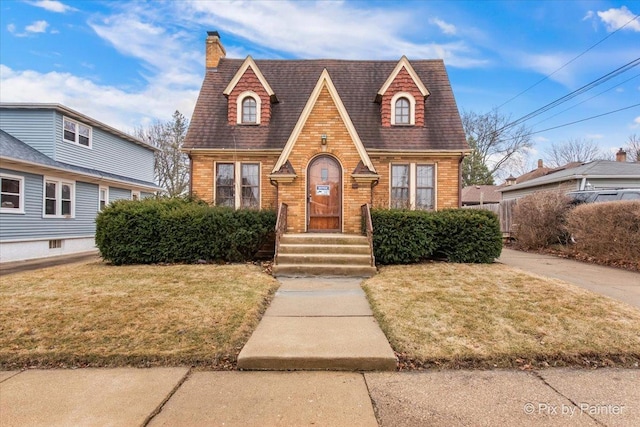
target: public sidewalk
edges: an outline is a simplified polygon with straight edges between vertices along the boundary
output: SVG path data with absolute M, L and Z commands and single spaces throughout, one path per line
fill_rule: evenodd
M 187 368 L 154 368 L 148 369 L 119 368 L 115 369 L 35 370 L 21 372 L 0 372 L 0 423 L 3 427 L 24 426 L 295 426 L 479 426 L 640 426 L 640 369 L 603 369 L 596 370 L 550 369 L 534 372 L 498 370 L 494 371 L 448 371 L 356 373 L 348 372 L 228 372 L 192 371 Z
M 277 370 L 345 370 L 354 371 L 395 370 L 397 361 L 394 352 L 374 318 L 365 294 L 361 287 L 362 278 L 279 278 L 281 285 L 259 324 L 238 356 L 238 367 L 242 369 Z
M 564 258 L 503 248 L 501 256 L 497 261 L 506 265 L 524 270 L 540 275 L 559 279 L 574 284 L 590 291 L 602 294 L 626 303 L 640 309 L 640 273 L 582 262 Z

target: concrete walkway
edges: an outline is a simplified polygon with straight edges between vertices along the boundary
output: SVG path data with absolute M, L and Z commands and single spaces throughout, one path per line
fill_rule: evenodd
M 586 263 L 578 261 L 547 255 L 518 251 L 505 248 L 497 261 L 504 264 L 544 276 L 555 278 L 571 283 L 594 292 L 619 300 L 640 309 L 640 273 Z
M 242 369 L 267 370 L 396 370 L 396 358 L 387 340 L 374 318 L 365 295 L 360 286 L 362 279 L 352 278 L 280 278 L 281 286 L 258 326 L 238 356 L 238 367 Z
M 4 427 L 23 426 L 271 426 L 467 426 L 640 426 L 640 369 L 603 369 L 595 370 L 549 369 L 536 372 L 510 371 L 434 371 L 405 373 L 299 372 L 218 372 L 192 371 L 187 368 L 157 368 L 147 369 L 120 368 L 116 369 L 34 370 L 22 372 L 0 372 L 0 425 Z

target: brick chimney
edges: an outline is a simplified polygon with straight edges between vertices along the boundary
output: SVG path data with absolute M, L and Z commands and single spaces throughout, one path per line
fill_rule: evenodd
M 226 56 L 226 51 L 220 41 L 220 34 L 216 31 L 207 31 L 206 48 L 206 68 L 217 68 L 220 60 Z
M 543 167 L 543 161 L 542 159 L 538 159 L 538 161 L 537 165 L 538 169 L 544 168 Z
M 622 149 L 624 148 L 620 148 L 620 149 L 616 154 L 616 161 L 619 162 L 626 162 L 626 157 L 627 153 Z

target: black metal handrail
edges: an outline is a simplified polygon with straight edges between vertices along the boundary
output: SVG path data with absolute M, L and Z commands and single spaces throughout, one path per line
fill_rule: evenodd
M 287 213 L 288 205 L 285 203 L 281 203 L 278 212 L 277 220 L 275 228 L 275 247 L 274 262 L 277 263 L 277 257 L 279 249 L 280 241 L 281 236 L 286 232 L 287 228 Z
M 371 258 L 371 266 L 375 266 L 375 260 L 373 248 L 373 228 L 371 215 L 370 204 L 365 204 L 361 206 L 362 217 L 364 222 L 365 227 L 364 227 L 370 248 Z

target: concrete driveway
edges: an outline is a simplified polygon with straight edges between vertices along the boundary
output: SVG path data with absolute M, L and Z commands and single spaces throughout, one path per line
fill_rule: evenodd
M 548 255 L 518 251 L 504 248 L 500 257 L 497 261 L 506 265 L 517 268 L 540 275 L 559 279 L 576 285 L 594 292 L 602 294 L 626 303 L 640 309 L 640 273 L 596 265 Z

